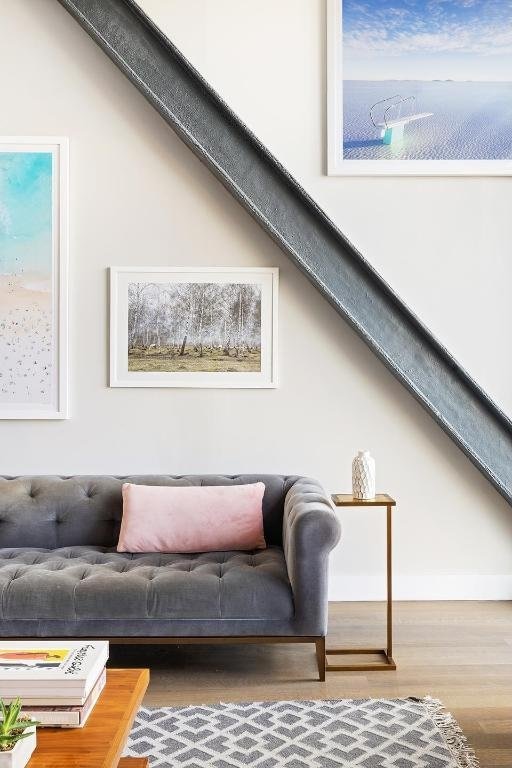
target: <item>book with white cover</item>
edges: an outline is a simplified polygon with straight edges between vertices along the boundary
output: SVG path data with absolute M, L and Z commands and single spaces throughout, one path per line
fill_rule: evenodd
M 19 697 L 31 700 L 48 697 L 52 697 L 52 702 L 63 697 L 82 700 L 73 703 L 83 703 L 91 691 L 108 659 L 108 642 L 100 641 L 58 641 L 0 641 L 0 697 L 5 698 Z
M 106 670 L 104 669 L 84 704 L 72 706 L 67 705 L 47 706 L 43 705 L 35 706 L 23 706 L 22 713 L 39 722 L 39 727 L 71 727 L 82 728 L 87 721 L 106 683 Z
M 68 696 L 59 694 L 58 695 L 34 696 L 30 696 L 24 695 L 20 697 L 23 703 L 26 707 L 39 706 L 60 706 L 71 707 L 75 706 L 79 707 L 84 706 L 90 694 L 83 696 Z M 8 700 L 16 699 L 18 695 L 12 695 L 4 697 Z

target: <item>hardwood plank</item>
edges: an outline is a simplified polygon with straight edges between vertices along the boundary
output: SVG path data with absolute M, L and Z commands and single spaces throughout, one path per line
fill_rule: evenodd
M 483 733 L 490 734 L 498 734 L 507 733 L 512 734 L 512 717 L 505 719 L 500 719 L 499 714 L 494 716 L 494 718 L 490 719 L 486 712 L 478 724 Z
M 440 699 L 458 720 L 480 760 L 481 768 L 512 768 L 511 724 L 512 698 L 512 602 L 396 602 L 394 606 L 395 620 L 394 658 L 398 665 L 397 672 L 361 673 L 329 673 L 326 682 L 318 683 L 314 646 L 177 646 L 111 647 L 112 662 L 121 666 L 151 666 L 151 682 L 143 703 L 149 706 L 167 706 L 225 701 L 272 700 L 291 698 L 344 698 L 430 696 Z M 385 603 L 335 603 L 330 606 L 329 645 L 344 646 L 354 643 L 366 647 L 382 647 L 385 640 Z
M 480 768 L 510 768 L 511 764 L 511 755 L 509 750 L 493 749 L 484 749 L 480 750 L 477 750 L 477 756 L 480 762 Z
M 39 729 L 36 750 L 28 764 L 29 768 L 117 768 L 135 715 L 139 707 L 149 682 L 149 671 L 145 669 L 108 669 L 106 685 L 84 729 L 69 729 L 49 728 Z M 129 763 L 125 768 L 132 768 Z
M 140 758 L 126 757 L 119 760 L 118 768 L 148 768 L 149 762 L 147 758 Z

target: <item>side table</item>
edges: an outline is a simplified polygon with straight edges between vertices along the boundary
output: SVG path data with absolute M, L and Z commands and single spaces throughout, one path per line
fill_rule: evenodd
M 385 507 L 387 522 L 386 526 L 387 576 L 387 645 L 385 650 L 379 649 L 357 648 L 326 648 L 326 671 L 367 671 L 396 670 L 396 664 L 392 655 L 393 640 L 392 635 L 392 508 L 396 506 L 396 501 L 387 494 L 377 494 L 374 499 L 363 500 L 356 498 L 350 494 L 336 494 L 331 497 L 334 505 L 340 507 Z M 382 661 L 366 662 L 351 664 L 329 664 L 328 657 L 336 655 L 377 655 L 381 657 Z

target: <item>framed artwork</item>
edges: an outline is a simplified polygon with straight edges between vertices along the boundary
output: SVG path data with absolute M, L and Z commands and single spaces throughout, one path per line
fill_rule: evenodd
M 110 366 L 110 385 L 114 387 L 175 387 L 269 388 L 277 386 L 277 328 L 278 268 L 150 268 L 112 267 L 110 271 L 111 361 Z
M 67 331 L 68 192 L 68 143 L 66 138 L 42 137 L 0 137 L 0 419 L 64 419 L 68 417 Z
M 328 173 L 332 175 L 432 175 L 510 175 L 512 169 L 512 5 L 507 0 L 341 0 L 328 0 Z

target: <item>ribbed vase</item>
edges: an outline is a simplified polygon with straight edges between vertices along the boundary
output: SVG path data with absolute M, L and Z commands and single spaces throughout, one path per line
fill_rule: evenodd
M 375 498 L 375 461 L 368 450 L 359 451 L 357 456 L 353 459 L 352 466 L 352 480 L 353 496 L 358 499 L 367 500 Z

